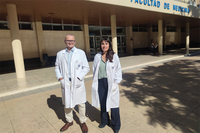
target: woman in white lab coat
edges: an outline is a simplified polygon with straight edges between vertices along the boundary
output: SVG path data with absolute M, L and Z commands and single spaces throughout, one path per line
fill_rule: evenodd
M 122 79 L 121 65 L 120 64 L 119 57 L 113 51 L 111 43 L 109 39 L 105 38 L 101 40 L 100 44 L 100 48 L 101 52 L 95 55 L 93 65 L 93 74 L 92 95 L 92 105 L 96 107 L 101 107 L 101 122 L 98 128 L 102 128 L 106 126 L 106 125 L 110 125 L 110 121 L 108 112 L 109 112 L 111 108 L 111 122 L 113 126 L 114 133 L 118 133 L 121 125 L 120 119 L 119 108 L 119 90 L 118 83 L 120 83 Z

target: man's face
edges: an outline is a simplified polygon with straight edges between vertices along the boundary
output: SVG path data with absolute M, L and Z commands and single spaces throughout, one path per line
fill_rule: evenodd
M 75 45 L 76 41 L 75 42 L 75 37 L 71 35 L 67 35 L 65 39 L 65 43 L 68 49 L 72 49 Z

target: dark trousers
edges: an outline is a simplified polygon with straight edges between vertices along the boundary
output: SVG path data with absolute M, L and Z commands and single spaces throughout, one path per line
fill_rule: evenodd
M 154 46 L 151 46 L 150 50 L 151 48 L 150 53 L 154 53 L 155 55 L 155 50 Z
M 109 125 L 110 123 L 109 115 L 107 111 L 106 113 L 106 103 L 108 91 L 108 85 L 107 78 L 103 78 L 98 80 L 98 91 L 100 103 L 101 109 L 101 123 L 106 124 L 104 125 Z M 119 112 L 119 108 L 111 108 L 111 120 L 114 130 L 119 130 L 121 125 Z

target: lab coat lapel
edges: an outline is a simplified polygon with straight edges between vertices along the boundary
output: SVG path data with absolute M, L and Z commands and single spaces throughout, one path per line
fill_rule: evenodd
M 77 51 L 75 47 L 74 52 L 72 55 L 71 64 L 71 76 L 72 80 L 74 77 L 74 73 L 73 73 L 75 68 L 73 67 L 75 62 L 75 58 L 77 55 Z M 73 80 L 73 82 L 74 82 L 74 81 Z
M 68 62 L 66 54 L 66 50 L 63 51 L 63 56 L 66 62 Z
M 72 61 L 73 61 L 77 54 L 77 51 L 75 46 L 74 48 L 74 52 L 72 56 Z

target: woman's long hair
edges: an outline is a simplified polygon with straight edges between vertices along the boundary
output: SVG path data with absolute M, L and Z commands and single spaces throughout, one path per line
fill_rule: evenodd
M 109 44 L 109 48 L 106 55 L 106 61 L 109 60 L 110 62 L 114 62 L 111 60 L 113 60 L 114 50 L 113 52 L 111 41 L 107 38 L 103 38 L 100 43 L 100 50 L 102 53 L 103 55 L 103 51 L 101 47 L 101 43 L 104 41 L 108 42 Z

